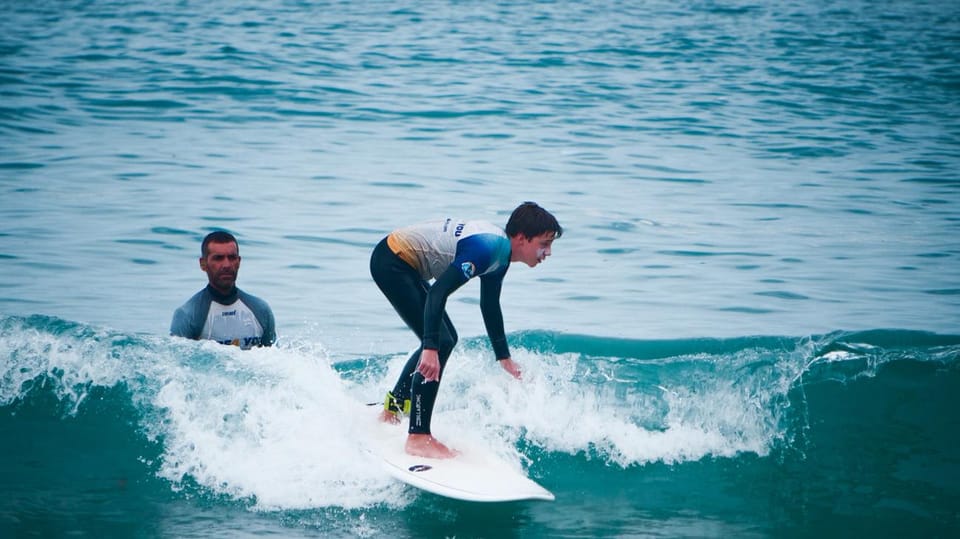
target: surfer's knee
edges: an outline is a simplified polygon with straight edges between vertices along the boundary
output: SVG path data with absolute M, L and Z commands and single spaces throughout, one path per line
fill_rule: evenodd
M 440 354 L 443 358 L 449 357 L 458 342 L 458 337 L 455 333 L 451 335 L 445 333 L 440 336 L 439 350 Z

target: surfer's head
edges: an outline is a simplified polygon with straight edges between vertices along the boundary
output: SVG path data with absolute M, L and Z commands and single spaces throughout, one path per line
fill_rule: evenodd
M 238 251 L 238 241 L 231 233 L 221 230 L 216 230 L 206 235 L 203 240 L 201 246 L 201 258 L 206 258 L 209 253 L 209 243 L 232 243 L 236 245 Z
M 231 234 L 224 231 L 215 231 L 205 236 L 201 246 L 200 268 L 208 275 L 209 284 L 218 291 L 225 294 L 232 292 L 236 285 L 236 281 L 241 259 L 237 239 Z
M 534 202 L 527 201 L 521 204 L 513 211 L 505 227 L 506 234 L 511 238 L 522 234 L 524 238 L 529 239 L 548 233 L 552 233 L 552 238 L 556 239 L 560 237 L 563 231 L 556 218 L 549 212 Z
M 553 241 L 562 235 L 562 228 L 554 216 L 534 202 L 524 202 L 513 211 L 506 226 L 505 231 L 511 242 L 511 262 L 520 260 L 532 268 L 550 256 Z

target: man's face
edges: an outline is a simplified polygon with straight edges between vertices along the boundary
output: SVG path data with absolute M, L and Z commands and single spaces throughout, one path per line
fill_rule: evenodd
M 212 242 L 207 245 L 208 252 L 207 256 L 200 259 L 200 267 L 207 274 L 210 285 L 219 291 L 226 293 L 232 291 L 235 286 L 241 259 L 238 253 L 238 246 L 235 242 L 221 243 Z
M 523 262 L 529 266 L 534 267 L 551 255 L 552 244 L 555 238 L 555 232 L 548 232 L 532 238 L 528 239 L 521 236 L 518 247 L 519 252 L 514 255 L 514 260 Z

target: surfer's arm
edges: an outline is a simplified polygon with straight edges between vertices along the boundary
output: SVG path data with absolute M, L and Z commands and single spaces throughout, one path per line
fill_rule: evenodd
M 203 328 L 203 322 L 209 309 L 212 300 L 208 290 L 208 288 L 204 288 L 193 296 L 183 305 L 175 311 L 172 319 L 170 331 L 170 336 L 182 337 L 196 340 L 200 339 Z
M 517 380 L 522 380 L 522 371 L 518 363 L 517 363 L 510 358 L 506 358 L 498 361 L 501 367 Z
M 522 374 L 520 366 L 512 360 L 506 337 L 500 300 L 504 271 L 496 274 L 481 276 L 481 310 L 489 338 L 496 357 L 500 366 L 514 377 L 519 380 Z
M 171 323 L 170 334 L 172 336 L 197 339 L 196 338 L 191 328 L 192 325 L 189 320 L 187 313 L 183 307 L 176 309 Z
M 426 381 L 439 381 L 440 368 L 439 355 L 439 344 L 440 326 L 442 322 L 446 301 L 450 294 L 463 285 L 468 279 L 456 267 L 451 266 L 439 277 L 429 289 L 424 310 L 424 330 L 421 355 L 417 369 Z
M 260 338 L 260 346 L 272 346 L 276 341 L 276 323 L 272 310 L 267 302 L 255 296 L 239 291 L 240 297 L 243 302 L 252 312 L 263 330 Z
M 505 333 L 504 322 L 500 302 L 500 297 L 504 272 L 481 276 L 480 307 L 487 333 L 496 358 L 500 360 L 508 360 L 511 356 Z
M 467 277 L 456 267 L 450 266 L 434 283 L 429 289 L 424 310 L 424 330 L 422 345 L 424 349 L 439 350 L 439 336 L 447 299 L 451 294 L 468 281 Z

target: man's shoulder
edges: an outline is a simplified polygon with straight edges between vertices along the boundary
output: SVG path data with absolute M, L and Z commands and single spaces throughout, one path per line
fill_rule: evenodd
M 188 310 L 195 307 L 199 304 L 205 303 L 209 303 L 212 299 L 207 288 L 204 287 L 189 298 L 177 309 L 180 310 Z
M 198 338 L 202 325 L 202 321 L 203 314 L 211 302 L 212 298 L 205 287 L 193 295 L 184 303 L 175 310 L 171 324 L 171 334 L 178 336 L 192 338 Z
M 238 297 L 241 301 L 252 309 L 261 309 L 267 311 L 271 311 L 269 303 L 259 297 L 237 288 L 238 293 Z

